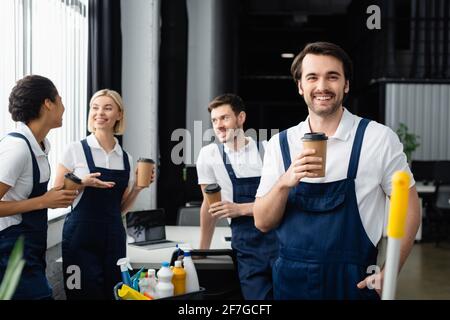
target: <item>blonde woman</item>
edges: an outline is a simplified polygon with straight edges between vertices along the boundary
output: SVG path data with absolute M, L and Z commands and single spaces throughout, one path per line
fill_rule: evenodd
M 122 221 L 122 214 L 127 212 L 135 200 L 142 188 L 136 186 L 132 165 L 133 161 L 130 155 L 122 149 L 114 135 L 120 135 L 124 133 L 125 125 L 125 113 L 121 96 L 113 90 L 105 89 L 95 93 L 90 101 L 90 109 L 88 119 L 88 129 L 91 133 L 86 139 L 69 145 L 58 168 L 57 176 L 55 182 L 56 186 L 62 185 L 66 173 L 72 173 L 82 179 L 82 188 L 72 207 L 72 211 L 66 217 L 63 230 L 62 250 L 64 283 L 67 299 L 111 299 L 113 295 L 113 287 L 121 278 L 120 271 L 116 264 L 118 259 L 126 256 L 126 235 Z M 81 286 L 67 282 L 68 278 L 79 267 Z

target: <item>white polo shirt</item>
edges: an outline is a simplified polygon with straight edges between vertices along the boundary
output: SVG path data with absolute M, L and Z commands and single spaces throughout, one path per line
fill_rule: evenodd
M 223 201 L 233 202 L 233 192 L 232 183 L 227 172 L 220 152 L 217 144 L 211 143 L 201 149 L 196 164 L 198 179 L 198 184 L 208 184 L 217 183 L 222 187 L 221 196 Z M 237 151 L 229 148 L 225 145 L 224 150 L 228 156 L 233 169 L 237 178 L 257 177 L 261 176 L 262 162 L 256 142 L 250 137 L 246 137 L 248 143 Z M 263 147 L 268 143 L 264 140 L 262 143 Z
M 403 152 L 403 147 L 397 135 L 388 127 L 371 120 L 366 129 L 362 146 L 357 175 L 355 182 L 356 194 L 361 220 L 367 234 L 374 245 L 378 243 L 382 235 L 384 222 L 386 203 L 386 195 L 390 196 L 392 189 L 392 176 L 398 169 L 408 172 L 411 178 L 410 187 L 412 187 L 415 183 L 407 162 L 406 156 Z M 301 180 L 305 182 L 320 183 L 342 180 L 346 178 L 349 164 L 351 151 L 357 128 L 361 118 L 344 109 L 343 115 L 337 130 L 333 136 L 328 138 L 327 145 L 326 176 L 322 178 L 307 178 Z M 279 133 L 270 139 L 266 149 L 261 181 L 256 196 L 261 197 L 268 193 L 279 178 L 285 171 L 279 141 Z M 303 148 L 301 140 L 304 134 L 310 132 L 308 117 L 305 121 L 287 130 L 287 137 L 291 159 L 299 155 Z
M 116 137 L 115 139 L 115 145 L 112 151 L 108 153 L 101 147 L 96 138 L 95 135 L 91 134 L 86 138 L 87 143 L 91 150 L 94 163 L 96 167 L 117 170 L 124 170 L 123 156 L 123 152 Z M 70 143 L 65 151 L 60 163 L 69 170 L 81 179 L 90 173 L 89 169 L 82 145 L 80 141 Z M 130 164 L 130 177 L 128 186 L 132 187 L 135 179 L 134 177 L 133 160 L 130 154 L 127 152 Z M 79 202 L 84 191 L 81 191 L 73 203 L 73 207 L 74 209 Z
M 33 178 L 32 159 L 27 143 L 22 139 L 10 136 L 5 136 L 0 142 L 0 182 L 1 182 L 11 187 L 1 200 L 4 201 L 18 201 L 28 199 L 32 191 L 33 185 Z M 48 181 L 50 176 L 50 171 L 48 159 L 48 154 L 50 150 L 50 144 L 48 140 L 44 138 L 44 151 L 42 149 L 28 126 L 22 122 L 18 122 L 16 128 L 15 132 L 23 134 L 28 140 L 35 155 L 40 172 L 40 182 Z M 20 224 L 22 220 L 22 214 L 16 214 L 16 215 L 0 218 L 0 231 L 5 229 L 10 226 Z

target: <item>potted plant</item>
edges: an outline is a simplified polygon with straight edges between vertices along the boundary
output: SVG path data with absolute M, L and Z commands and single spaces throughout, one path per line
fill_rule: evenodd
M 403 145 L 404 149 L 404 153 L 405 153 L 409 164 L 411 164 L 412 158 L 412 154 L 420 145 L 421 144 L 417 141 L 420 137 L 421 136 L 411 133 L 408 132 L 408 128 L 404 123 L 400 123 L 398 128 L 396 132 L 399 137 L 399 138 Z
M 10 256 L 4 276 L 0 285 L 0 300 L 10 300 L 14 294 L 20 279 L 23 268 L 25 264 L 25 260 L 23 259 L 24 239 L 21 235 L 14 246 L 14 247 Z

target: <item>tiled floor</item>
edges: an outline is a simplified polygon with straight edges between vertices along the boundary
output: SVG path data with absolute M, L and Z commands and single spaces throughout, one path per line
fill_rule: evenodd
M 413 248 L 399 276 L 398 281 L 396 299 L 403 299 L 440 300 L 442 299 L 450 300 L 450 243 L 444 241 L 437 249 L 433 243 L 416 243 Z M 384 239 L 380 251 L 380 258 L 384 257 L 384 253 L 386 246 L 386 241 Z

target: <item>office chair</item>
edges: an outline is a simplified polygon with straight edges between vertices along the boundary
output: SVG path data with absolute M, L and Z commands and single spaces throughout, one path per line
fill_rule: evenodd
M 434 207 L 436 214 L 435 218 L 436 228 L 436 239 L 435 246 L 437 247 L 443 238 L 445 238 L 449 235 L 450 229 L 449 230 L 450 220 L 450 183 L 446 184 L 439 184 L 437 185 L 435 202 Z
M 177 220 L 176 225 L 181 226 L 200 226 L 200 207 L 180 207 L 178 210 L 177 216 Z
M 177 214 L 177 220 L 176 224 L 179 226 L 200 226 L 200 207 L 188 206 L 190 207 L 180 207 Z M 227 219 L 219 219 L 216 224 L 216 226 L 229 226 Z

